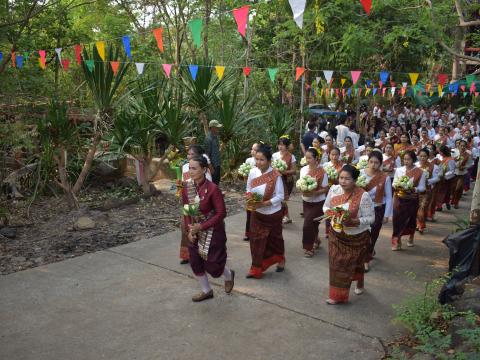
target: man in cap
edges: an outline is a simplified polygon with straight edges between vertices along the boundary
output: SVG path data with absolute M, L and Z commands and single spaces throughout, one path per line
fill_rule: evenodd
M 209 123 L 209 132 L 205 139 L 205 147 L 206 153 L 210 159 L 211 163 L 213 167 L 212 180 L 214 183 L 218 185 L 220 181 L 221 171 L 221 159 L 219 141 L 218 135 L 219 129 L 224 126 L 216 120 L 211 120 Z

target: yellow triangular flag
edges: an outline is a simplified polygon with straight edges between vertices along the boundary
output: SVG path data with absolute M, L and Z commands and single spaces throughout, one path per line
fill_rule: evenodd
M 224 66 L 215 66 L 216 73 L 218 77 L 221 80 L 222 79 L 224 74 L 225 68 Z
M 439 84 L 438 87 L 438 96 L 441 97 L 443 96 L 443 90 L 442 92 L 443 88 L 442 85 Z
M 365 96 L 369 94 L 371 90 L 370 88 L 367 88 L 365 94 Z
M 416 83 L 418 79 L 419 73 L 409 73 L 409 75 L 412 85 L 416 85 Z
M 96 43 L 96 47 L 99 55 L 104 62 L 105 60 L 105 42 L 103 41 L 97 41 Z
M 430 93 L 430 97 L 432 97 L 434 93 L 433 91 L 430 91 L 429 95 Z
M 320 96 L 323 96 L 324 89 L 322 88 L 320 92 Z
M 346 80 L 346 79 L 347 78 L 342 78 L 341 81 L 342 88 L 344 84 L 345 84 Z

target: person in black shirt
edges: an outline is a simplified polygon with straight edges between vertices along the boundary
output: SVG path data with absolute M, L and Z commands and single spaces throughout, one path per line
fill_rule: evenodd
M 312 122 L 308 122 L 308 129 L 309 129 L 305 134 L 302 139 L 301 148 L 303 155 L 311 146 L 312 148 L 312 143 L 315 138 L 318 138 L 318 134 L 315 132 L 316 128 L 316 124 Z

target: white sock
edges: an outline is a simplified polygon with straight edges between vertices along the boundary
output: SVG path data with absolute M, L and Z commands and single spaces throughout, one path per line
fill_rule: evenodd
M 211 289 L 208 279 L 207 275 L 205 274 L 201 276 L 197 276 L 198 281 L 199 280 L 201 288 L 203 293 L 207 293 L 212 290 Z
M 224 269 L 223 275 L 225 279 L 225 281 L 231 281 L 232 277 L 232 275 L 230 270 L 226 265 Z

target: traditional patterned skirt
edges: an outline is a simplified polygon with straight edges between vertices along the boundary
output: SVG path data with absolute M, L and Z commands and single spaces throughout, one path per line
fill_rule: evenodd
M 429 213 L 429 207 L 431 203 L 432 195 L 432 191 L 430 190 L 425 191 L 427 192 L 421 193 L 419 195 L 419 205 L 417 213 L 417 227 L 422 230 L 426 228 L 426 219 Z
M 441 209 L 444 203 L 445 204 L 450 204 L 451 193 L 452 191 L 453 183 L 455 180 L 455 178 L 448 180 L 443 179 L 436 185 L 437 189 L 436 194 L 436 205 L 437 209 Z
M 294 180 L 293 176 L 289 175 L 282 175 L 282 179 L 284 187 L 284 201 L 282 201 L 282 210 L 283 216 L 288 216 L 289 214 L 287 201 L 288 201 L 293 189 L 294 184 Z
M 250 244 L 252 263 L 249 274 L 257 278 L 261 278 L 263 272 L 267 270 L 272 265 L 285 262 L 284 251 L 284 242 L 282 234 L 282 210 L 273 214 L 267 215 L 254 211 L 251 216 L 250 235 Z
M 206 272 L 216 279 L 223 274 L 227 258 L 227 252 L 226 243 L 227 239 L 225 231 L 225 225 L 221 226 L 218 226 L 214 229 L 208 252 L 207 260 L 205 260 L 200 257 L 197 243 L 189 244 L 189 248 L 190 263 L 192 270 L 196 276 L 202 276 Z
M 451 195 L 452 200 L 451 202 L 454 206 L 458 206 L 460 200 L 462 196 L 464 188 L 464 180 L 465 176 L 463 175 L 457 175 L 452 180 L 452 185 L 451 183 L 452 188 L 451 192 L 452 196 Z
M 393 202 L 393 218 L 392 220 L 393 224 L 392 245 L 396 246 L 399 242 L 402 235 L 409 235 L 413 237 L 415 233 L 416 227 L 416 216 L 418 211 L 419 203 L 418 196 L 411 196 L 404 198 L 399 197 L 395 194 Z
M 329 236 L 329 281 L 330 285 L 329 290 L 329 298 L 338 302 L 344 302 L 348 301 L 350 288 L 352 281 L 358 281 L 358 287 L 363 289 L 364 283 L 364 264 L 367 258 L 368 252 L 368 246 L 370 239 L 370 232 L 366 231 L 356 235 L 348 235 L 343 232 L 338 233 L 331 229 Z
M 184 221 L 183 220 L 183 216 L 182 216 L 180 228 L 181 230 L 181 237 L 180 252 L 179 256 L 181 260 L 189 260 L 189 252 L 188 248 L 190 243 L 188 239 Z
M 251 215 L 251 211 L 247 210 L 246 211 L 246 215 L 247 215 L 246 219 L 245 236 L 246 238 L 250 238 L 250 233 Z
M 307 202 L 303 201 L 303 207 L 304 219 L 302 241 L 304 250 L 312 251 L 315 242 L 318 238 L 319 230 L 319 222 L 312 219 L 314 219 L 323 216 L 323 207 L 324 201 L 318 202 Z
M 375 245 L 378 239 L 380 231 L 382 227 L 385 213 L 386 206 L 384 203 L 383 205 L 375 207 L 375 222 L 371 226 L 371 235 L 369 244 L 368 249 L 368 256 L 366 262 L 370 262 L 373 258 L 375 251 L 374 252 Z

